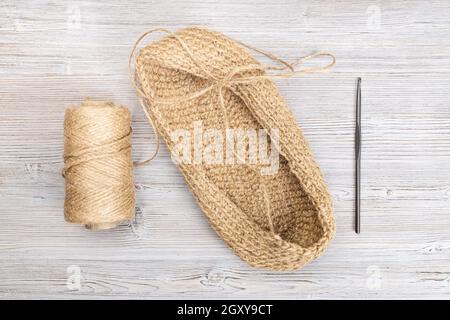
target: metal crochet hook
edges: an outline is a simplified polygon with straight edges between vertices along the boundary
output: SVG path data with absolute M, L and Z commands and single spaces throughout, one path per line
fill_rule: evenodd
M 357 79 L 356 110 L 356 114 L 355 137 L 355 231 L 358 235 L 360 232 L 361 225 L 360 206 L 360 198 L 361 164 L 361 79 L 359 76 Z

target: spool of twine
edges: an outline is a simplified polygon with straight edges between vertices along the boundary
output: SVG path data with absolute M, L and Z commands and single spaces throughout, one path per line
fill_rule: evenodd
M 131 154 L 131 116 L 129 110 L 125 107 L 115 105 L 111 102 L 99 101 L 94 101 L 87 99 L 79 106 L 66 109 L 64 124 L 64 168 L 63 173 L 66 183 L 66 193 L 64 209 L 65 220 L 69 222 L 83 224 L 89 229 L 96 230 L 113 228 L 122 222 L 133 218 L 135 213 L 135 195 L 133 179 L 133 166 Z

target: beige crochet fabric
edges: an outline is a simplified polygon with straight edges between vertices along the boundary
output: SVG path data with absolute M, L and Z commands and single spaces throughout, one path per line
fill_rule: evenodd
M 223 81 L 238 68 L 245 66 L 262 66 L 240 44 L 219 33 L 200 28 L 190 28 L 177 31 L 174 36 L 168 36 L 141 49 L 136 59 L 136 75 L 141 89 L 147 97 L 144 102 L 147 113 L 170 150 L 175 147 L 170 135 L 177 128 L 192 130 L 194 121 L 201 121 L 205 130 L 209 128 L 265 128 L 269 133 L 271 128 L 277 128 L 279 132 L 280 165 L 276 175 L 261 175 L 258 165 L 226 164 L 178 164 L 180 169 L 200 206 L 218 235 L 244 260 L 252 266 L 274 270 L 291 270 L 298 269 L 319 256 L 325 249 L 335 231 L 331 199 L 321 173 L 301 132 L 291 112 L 272 81 L 263 77 L 243 83 Z M 264 76 L 265 71 L 250 68 L 239 72 L 239 77 Z M 216 90 L 206 90 L 196 98 L 185 98 L 214 84 L 219 84 Z M 223 104 L 219 103 L 222 96 Z

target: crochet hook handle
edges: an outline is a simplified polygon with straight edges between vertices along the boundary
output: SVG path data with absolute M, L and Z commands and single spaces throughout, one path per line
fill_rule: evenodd
M 356 114 L 355 137 L 355 198 L 355 231 L 358 235 L 360 232 L 361 225 L 360 206 L 360 183 L 361 179 L 360 175 L 361 171 L 361 78 L 358 78 L 357 81 L 356 107 Z

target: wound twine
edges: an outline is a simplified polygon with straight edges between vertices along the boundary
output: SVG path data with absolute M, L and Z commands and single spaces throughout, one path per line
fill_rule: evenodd
M 66 110 L 64 122 L 64 164 L 63 175 L 66 180 L 66 193 L 64 210 L 65 220 L 69 222 L 83 224 L 89 229 L 96 230 L 113 228 L 120 223 L 133 218 L 135 210 L 135 198 L 131 154 L 131 115 L 127 108 L 103 101 L 94 101 L 87 99 L 79 107 L 70 107 Z

